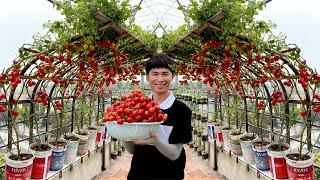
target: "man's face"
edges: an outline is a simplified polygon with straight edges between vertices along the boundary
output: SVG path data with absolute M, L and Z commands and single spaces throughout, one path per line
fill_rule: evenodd
M 150 86 L 154 93 L 162 94 L 163 93 L 167 92 L 169 89 L 170 84 L 173 79 L 173 75 L 171 71 L 169 69 L 165 68 L 155 68 L 150 70 L 146 77 L 148 82 L 149 82 Z

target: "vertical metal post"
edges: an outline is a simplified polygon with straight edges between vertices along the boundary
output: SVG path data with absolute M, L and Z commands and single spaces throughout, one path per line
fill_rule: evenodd
M 30 122 L 29 131 L 29 144 L 32 144 L 33 142 L 33 128 L 34 124 L 33 122 L 35 118 L 34 116 L 35 116 L 34 104 L 30 101 L 30 109 L 29 124 Z
M 213 170 L 217 171 L 218 169 L 217 156 L 218 150 L 217 149 L 216 138 L 214 141 L 214 166 Z
M 73 132 L 74 126 L 75 112 L 76 111 L 75 107 L 75 103 L 76 99 L 74 95 L 72 98 L 73 98 L 72 105 L 71 121 L 71 132 Z
M 245 113 L 244 111 L 245 115 L 245 124 L 246 132 L 249 132 L 248 128 L 249 130 L 248 116 L 248 110 L 246 96 L 243 96 L 244 105 L 244 109 Z
M 105 163 L 106 154 L 105 153 L 106 143 L 105 145 L 105 140 L 103 140 L 102 153 L 102 166 L 101 167 L 102 171 L 105 171 L 106 170 Z

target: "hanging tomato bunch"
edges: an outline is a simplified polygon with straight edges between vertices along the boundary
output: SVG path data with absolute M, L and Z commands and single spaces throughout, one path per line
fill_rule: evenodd
M 105 122 L 110 121 L 117 121 L 118 124 L 122 124 L 125 122 L 131 123 L 136 122 L 159 122 L 167 120 L 167 114 L 163 113 L 158 105 L 150 98 L 145 96 L 143 92 L 139 90 L 134 90 L 127 96 L 122 96 L 120 101 L 116 101 L 112 106 L 107 107 L 103 119 Z

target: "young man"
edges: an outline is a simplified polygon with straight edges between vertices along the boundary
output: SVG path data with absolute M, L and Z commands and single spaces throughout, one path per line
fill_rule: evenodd
M 176 99 L 173 94 L 168 90 L 174 76 L 174 70 L 172 69 L 173 61 L 169 56 L 163 53 L 157 53 L 148 60 L 145 67 L 147 80 L 149 83 L 152 90 L 152 96 L 153 101 L 157 102 L 164 113 L 168 115 L 167 120 L 161 124 L 158 132 L 150 132 L 150 138 L 146 140 L 137 140 L 130 142 L 126 142 L 125 145 L 128 151 L 133 154 L 130 170 L 128 176 L 128 180 L 139 179 L 145 179 L 150 180 L 154 179 L 173 180 L 180 180 L 184 178 L 184 172 L 186 160 L 185 151 L 183 147 L 183 144 L 190 142 L 192 138 L 191 119 L 191 110 L 182 102 Z

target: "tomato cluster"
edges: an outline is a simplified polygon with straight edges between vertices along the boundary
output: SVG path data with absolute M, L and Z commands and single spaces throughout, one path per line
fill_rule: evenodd
M 48 105 L 48 101 L 47 97 L 48 99 L 48 94 L 44 91 L 38 91 L 35 97 L 35 101 L 34 99 L 35 102 L 43 105 L 46 106 Z
M 306 89 L 308 87 L 309 83 L 309 82 L 311 79 L 310 74 L 305 67 L 303 67 L 299 69 L 299 73 L 300 77 L 299 78 L 298 83 L 300 83 L 303 88 Z
M 265 102 L 263 101 L 259 101 L 259 103 L 257 104 L 257 108 L 258 112 L 259 110 L 263 110 L 265 107 Z
M 63 108 L 63 106 L 61 102 L 59 101 L 55 101 L 54 104 L 54 109 L 58 110 L 62 110 Z
M 320 104 L 317 104 L 313 106 L 312 109 L 315 113 L 319 113 L 320 111 Z
M 272 97 L 271 104 L 273 106 L 274 106 L 278 104 L 278 103 L 280 104 L 285 102 L 285 100 L 283 96 L 283 93 L 280 91 L 274 91 L 272 94 L 271 99 Z
M 150 98 L 145 96 L 143 92 L 139 90 L 134 90 L 127 96 L 122 96 L 120 100 L 115 102 L 112 106 L 107 107 L 103 119 L 105 122 L 110 121 L 117 121 L 118 124 L 122 124 L 125 122 L 131 123 L 136 122 L 159 122 L 167 120 L 167 115 L 163 113 L 158 105 Z

